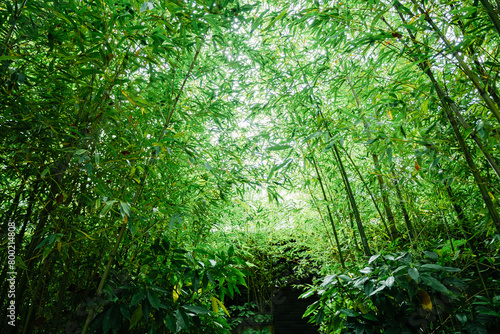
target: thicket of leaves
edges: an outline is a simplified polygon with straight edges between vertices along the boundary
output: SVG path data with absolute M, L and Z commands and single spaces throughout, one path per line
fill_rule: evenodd
M 498 3 L 479 1 L 262 1 L 100 1 L 85 0 L 15 1 L 0 4 L 1 195 L 2 264 L 8 262 L 8 228 L 15 225 L 17 329 L 8 326 L 3 318 L 2 329 L 47 332 L 90 330 L 98 332 L 227 331 L 223 299 L 238 294 L 238 285 L 265 292 L 264 304 L 270 301 L 281 274 L 264 270 L 287 258 L 302 275 L 309 270 L 331 276 L 361 268 L 372 253 L 407 251 L 420 262 L 424 251 L 435 251 L 442 266 L 462 269 L 452 273 L 457 280 L 470 279 L 467 290 L 493 303 L 498 286 L 499 176 L 498 157 L 500 110 L 497 79 L 500 27 Z M 346 279 L 321 296 L 324 316 L 333 302 L 341 313 L 328 314 L 335 325 L 328 328 L 317 308 L 310 313 L 329 331 L 349 329 L 377 332 L 385 328 L 381 306 L 362 314 L 344 298 L 336 304 L 337 293 L 356 294 L 360 288 L 367 296 L 352 298 L 362 304 L 375 295 L 366 285 L 378 283 L 380 300 L 412 301 L 417 308 L 416 285 L 432 297 L 438 285 L 413 278 L 411 293 L 402 278 L 389 284 L 390 267 L 354 280 Z M 464 311 L 452 312 L 455 330 L 480 331 L 496 321 L 475 316 L 477 299 L 458 296 Z M 8 288 L 8 266 L 1 273 L 2 292 Z M 270 205 L 254 193 L 266 192 Z M 480 314 L 497 317 L 494 309 Z M 409 261 L 411 267 L 427 265 Z

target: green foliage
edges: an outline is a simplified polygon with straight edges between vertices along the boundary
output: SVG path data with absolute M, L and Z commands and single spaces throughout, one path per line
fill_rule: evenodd
M 230 312 L 232 315 L 231 319 L 229 320 L 229 324 L 233 329 L 238 327 L 241 324 L 245 325 L 252 324 L 260 324 L 267 323 L 271 322 L 273 318 L 271 314 L 260 314 L 258 308 L 256 304 L 252 302 L 248 302 L 241 305 L 234 305 L 229 308 Z
M 330 328 L 384 329 L 391 318 L 400 328 L 411 326 L 404 319 L 415 312 L 434 330 L 443 329 L 420 314 L 420 290 L 446 306 L 432 309 L 449 328 L 481 333 L 494 327 L 498 310 L 497 292 L 500 173 L 497 163 L 500 150 L 499 37 L 498 4 L 485 1 L 440 2 L 424 1 L 284 1 L 208 0 L 186 1 L 87 0 L 20 0 L 0 2 L 0 234 L 14 233 L 15 255 L 17 320 L 18 330 L 53 333 L 90 327 L 102 332 L 214 332 L 227 330 L 224 304 L 246 283 L 260 313 L 271 302 L 274 289 L 303 277 L 332 274 L 315 320 Z M 340 267 L 355 268 L 366 260 L 361 249 L 386 254 L 408 249 L 427 254 L 427 259 L 381 256 L 351 276 L 340 276 Z M 0 243 L 1 262 L 8 263 L 9 240 Z M 452 279 L 468 282 L 466 292 L 453 286 Z M 4 265 L 0 277 L 7 277 L 10 268 Z M 367 302 L 365 314 L 355 302 Z M 2 323 L 1 332 L 13 329 Z M 452 272 L 451 263 L 462 272 Z M 2 292 L 9 286 L 4 278 Z
M 229 328 L 221 300 L 224 300 L 224 294 L 228 292 L 233 297 L 233 293 L 239 291 L 238 285 L 245 285 L 244 276 L 240 268 L 243 262 L 234 255 L 234 250 L 231 246 L 228 251 L 217 251 L 200 247 L 189 251 L 181 247 L 166 235 L 156 239 L 148 246 L 149 250 L 140 254 L 134 276 L 128 275 L 118 286 L 105 288 L 106 298 L 111 302 L 93 323 L 96 332 L 156 332 L 227 333 Z M 214 302 L 222 307 L 214 306 Z
M 267 327 L 265 327 L 261 329 L 247 328 L 242 331 L 242 334 L 270 334 L 272 333 L 270 329 Z
M 317 293 L 320 299 L 310 306 L 306 314 L 326 332 L 406 333 L 438 331 L 442 333 L 453 333 L 463 330 L 486 332 L 487 328 L 496 328 L 500 320 L 497 300 L 492 305 L 488 298 L 480 295 L 469 296 L 470 287 L 465 283 L 470 279 L 460 276 L 461 268 L 443 266 L 433 261 L 438 257 L 436 253 L 428 252 L 431 257 L 417 259 L 408 252 L 395 254 L 377 255 L 372 256 L 364 268 L 341 275 L 334 274 L 326 276 L 321 283 L 303 294 L 304 297 Z M 481 302 L 489 303 L 489 309 L 478 308 Z

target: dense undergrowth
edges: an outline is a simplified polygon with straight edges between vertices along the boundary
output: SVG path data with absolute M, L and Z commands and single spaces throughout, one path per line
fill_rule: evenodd
M 308 290 L 303 297 L 315 294 L 319 295 L 319 300 L 312 304 L 306 313 L 315 323 L 319 324 L 325 333 L 341 332 L 364 333 L 493 333 L 500 324 L 500 298 L 498 294 L 500 276 L 496 266 L 498 262 L 498 247 L 494 246 L 488 258 L 477 259 L 472 252 L 459 253 L 460 250 L 447 253 L 442 249 L 420 253 L 414 251 L 393 253 L 378 254 L 371 257 L 364 267 L 340 274 L 330 274 Z

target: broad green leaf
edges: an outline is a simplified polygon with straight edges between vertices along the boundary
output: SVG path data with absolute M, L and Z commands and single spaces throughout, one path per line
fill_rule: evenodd
M 408 270 L 408 274 L 414 281 L 418 283 L 419 281 L 420 276 L 418 270 L 415 268 L 409 268 Z
M 198 306 L 194 305 L 186 305 L 182 307 L 185 308 L 187 310 L 196 314 L 210 314 L 210 311 L 203 307 Z
M 421 271 L 442 271 L 444 268 L 442 266 L 435 264 L 423 264 L 425 265 L 421 265 L 420 268 Z
M 385 289 L 386 287 L 386 285 L 384 284 L 382 284 L 374 290 L 368 295 L 371 296 L 372 296 Z
M 160 302 L 158 298 L 154 292 L 152 291 L 148 291 L 147 294 L 148 300 L 153 308 L 157 309 L 158 310 L 160 306 Z
M 341 309 L 340 311 L 341 313 L 350 317 L 357 317 L 361 314 L 351 309 Z
M 144 290 L 140 289 L 139 291 L 134 294 L 129 305 L 129 307 L 131 307 L 137 304 L 144 299 L 145 295 L 145 294 Z M 142 314 L 142 311 L 141 312 Z
M 395 279 L 393 276 L 391 276 L 387 278 L 385 282 L 385 285 L 390 288 L 394 285 Z
M 138 231 L 136 225 L 134 224 L 132 219 L 128 219 L 127 224 L 129 231 L 131 232 L 132 236 L 134 236 L 136 235 Z
M 112 308 L 111 308 L 107 310 L 108 311 L 104 314 L 103 323 L 103 332 L 106 333 L 111 329 L 111 322 L 112 312 Z
M 352 281 L 352 278 L 344 274 L 338 276 L 341 280 L 348 281 Z
M 141 5 L 140 10 L 141 13 L 148 10 L 153 10 L 154 6 L 152 2 L 145 2 Z
M 335 283 L 336 275 L 327 275 L 324 279 L 322 283 L 321 282 L 321 287 L 326 287 L 333 283 Z
M 378 321 L 377 317 L 374 315 L 370 313 L 365 313 L 367 314 L 363 314 L 362 317 L 368 320 L 373 321 Z
M 120 304 L 120 312 L 125 319 L 130 320 L 131 320 L 130 310 L 129 309 L 126 305 L 122 304 Z
M 142 317 L 143 313 L 142 312 L 142 308 L 140 305 L 133 313 L 130 319 L 130 323 L 129 328 L 130 329 L 134 328 L 138 323 Z
M 176 222 L 179 222 L 177 223 L 182 224 L 182 218 L 179 214 L 175 213 L 177 214 L 173 214 L 170 221 L 169 228 L 170 230 L 174 228 Z
M 457 313 L 455 314 L 456 318 L 461 322 L 463 326 L 467 321 L 467 316 L 465 314 L 461 313 Z
M 423 274 L 420 276 L 423 282 L 435 290 L 441 292 L 446 293 L 450 291 L 443 285 L 443 284 L 433 277 L 427 274 Z
M 488 332 L 487 330 L 481 323 L 477 322 L 467 322 L 466 325 L 466 327 L 468 331 L 468 333 L 473 334 L 488 334 Z
M 130 210 L 130 206 L 129 204 L 124 202 L 120 202 L 120 211 L 123 218 L 126 215 L 130 217 L 131 213 Z
M 362 269 L 359 271 L 363 274 L 369 274 L 373 272 L 373 269 L 370 267 L 366 267 Z
M 371 256 L 368 262 L 368 264 L 370 264 L 380 257 L 380 254 L 376 254 L 376 255 Z
M 175 318 L 173 316 L 169 315 L 167 315 L 167 316 L 165 319 L 165 323 L 167 327 L 170 331 L 175 333 L 177 331 L 177 327 Z
M 476 308 L 476 312 L 480 314 L 484 314 L 493 316 L 498 317 L 500 318 L 500 314 L 497 312 L 496 312 L 490 308 L 483 306 L 477 306 Z
M 437 253 L 428 251 L 426 251 L 424 252 L 426 256 L 432 259 L 438 259 L 439 257 Z

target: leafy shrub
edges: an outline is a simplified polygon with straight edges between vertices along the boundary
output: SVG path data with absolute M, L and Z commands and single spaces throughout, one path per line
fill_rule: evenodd
M 232 328 L 236 328 L 240 324 L 248 325 L 261 324 L 270 322 L 273 318 L 271 314 L 260 314 L 257 306 L 254 302 L 250 302 L 243 305 L 234 305 L 229 308 L 231 316 L 229 323 Z
M 215 252 L 209 249 L 201 248 L 188 251 L 165 237 L 156 239 L 139 257 L 141 268 L 135 277 L 131 277 L 118 289 L 114 290 L 110 287 L 105 288 L 107 299 L 104 304 L 105 309 L 92 324 L 95 332 L 144 333 L 176 333 L 180 332 L 199 333 L 229 333 L 229 328 L 225 315 L 229 315 L 223 303 L 225 294 L 232 298 L 235 292 L 239 293 L 238 285 L 245 285 L 244 274 L 240 269 L 242 261 L 234 255 L 234 247 L 230 246 L 228 250 Z
M 462 270 L 434 263 L 431 258 L 418 261 L 410 254 L 406 252 L 398 254 L 375 255 L 370 258 L 366 266 L 355 274 L 327 275 L 319 286 L 314 286 L 301 296 L 305 298 L 315 293 L 319 295 L 319 300 L 310 306 L 305 314 L 311 317 L 311 321 L 321 325 L 322 329 L 329 333 L 335 332 L 340 333 L 348 332 L 363 333 L 455 333 L 465 329 L 471 333 L 486 333 L 489 328 L 493 329 L 499 322 L 500 316 L 497 312 L 500 298 L 495 298 L 493 305 L 486 297 L 476 296 L 472 305 L 467 297 L 465 280 L 455 276 Z

